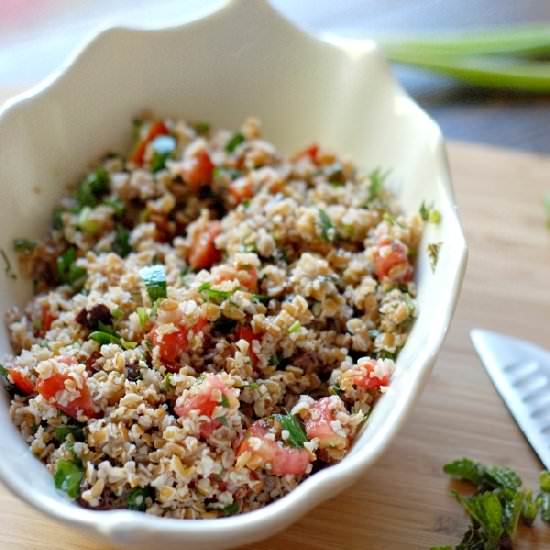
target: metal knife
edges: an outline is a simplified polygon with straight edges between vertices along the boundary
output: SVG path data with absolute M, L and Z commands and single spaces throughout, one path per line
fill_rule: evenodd
M 546 468 L 550 470 L 550 352 L 534 344 L 494 332 L 476 329 L 471 331 L 471 340 L 496 388 L 530 444 Z

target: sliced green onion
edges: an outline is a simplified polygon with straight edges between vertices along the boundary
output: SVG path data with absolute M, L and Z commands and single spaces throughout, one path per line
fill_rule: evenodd
M 166 289 L 166 274 L 164 265 L 157 264 L 155 265 L 143 267 L 140 271 L 140 275 L 147 289 L 148 294 L 152 302 L 154 302 L 161 298 L 166 298 L 167 294 Z
M 93 340 L 101 345 L 106 344 L 116 344 L 121 345 L 121 340 L 119 336 L 112 333 L 101 330 L 97 330 L 90 333 L 89 335 L 89 339 Z

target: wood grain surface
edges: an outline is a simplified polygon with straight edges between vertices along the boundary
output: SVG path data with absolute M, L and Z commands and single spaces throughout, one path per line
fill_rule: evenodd
M 377 464 L 352 488 L 314 510 L 285 532 L 263 542 L 249 546 L 246 550 L 318 550 L 322 549 L 379 550 L 427 549 L 431 546 L 456 543 L 467 525 L 466 518 L 454 500 L 448 496 L 450 484 L 440 468 L 445 462 L 466 455 L 488 462 L 505 464 L 517 469 L 527 485 L 534 485 L 541 466 L 494 390 L 470 344 L 469 331 L 474 327 L 495 329 L 528 339 L 550 347 L 550 232 L 544 229 L 542 198 L 544 191 L 550 189 L 550 158 L 453 142 L 449 149 L 457 196 L 470 248 L 470 260 L 462 294 L 451 330 L 429 383 L 404 428 Z M 0 488 L 0 549 L 9 550 L 110 550 L 109 546 L 97 543 L 49 520 Z M 516 549 L 550 549 L 550 529 L 538 523 L 535 529 L 522 529 Z

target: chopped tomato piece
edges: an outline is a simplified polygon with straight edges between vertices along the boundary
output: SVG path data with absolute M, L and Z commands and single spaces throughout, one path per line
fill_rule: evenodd
M 193 332 L 199 332 L 204 331 L 205 328 L 208 328 L 209 322 L 207 318 L 205 317 L 200 317 L 197 321 L 193 326 L 192 328 Z
M 144 161 L 144 157 L 147 145 L 160 135 L 165 135 L 169 133 L 167 128 L 163 121 L 152 121 L 146 130 L 144 136 L 140 138 L 133 151 L 130 159 L 135 165 L 142 166 Z
M 237 454 L 239 456 L 246 452 L 250 453 L 250 457 L 247 466 L 253 469 L 267 464 L 271 464 L 271 473 L 276 476 L 289 475 L 302 475 L 306 472 L 310 459 L 309 453 L 304 449 L 295 449 L 282 446 L 272 439 L 265 437 L 268 431 L 264 421 L 259 420 L 253 423 L 239 447 Z M 254 437 L 254 444 L 249 440 Z
M 206 150 L 201 150 L 193 157 L 187 161 L 183 169 L 183 177 L 188 186 L 192 189 L 196 191 L 201 187 L 211 185 L 214 166 L 211 161 L 209 154 Z
M 78 389 L 79 396 L 65 404 L 55 401 L 54 406 L 69 416 L 77 418 L 79 411 L 90 418 L 94 418 L 98 415 L 91 397 L 88 386 L 84 379 L 82 387 Z M 56 399 L 56 395 L 65 390 L 65 381 L 72 379 L 71 375 L 58 373 L 45 379 L 40 379 L 37 385 L 38 392 L 47 400 Z
M 254 333 L 252 328 L 248 325 L 240 325 L 238 332 L 238 339 L 247 341 L 249 344 L 249 355 L 251 359 L 253 367 L 257 367 L 256 366 L 258 362 L 258 357 L 253 349 L 253 342 L 259 339 L 258 335 Z
M 212 432 L 219 428 L 222 424 L 217 420 L 213 419 L 209 421 L 201 421 L 199 424 L 199 434 L 201 438 L 206 439 L 210 436 Z
M 314 143 L 308 147 L 306 151 L 307 155 L 311 161 L 315 164 L 319 163 L 318 162 L 319 147 L 318 144 Z
M 332 427 L 332 423 L 335 419 L 334 412 L 331 407 L 332 397 L 325 397 L 317 401 L 311 408 L 311 416 L 304 421 L 307 435 L 309 439 L 319 438 L 319 449 L 330 448 L 344 448 L 348 445 L 348 441 L 347 437 L 336 433 Z
M 413 269 L 408 261 L 406 245 L 396 240 L 385 239 L 379 243 L 374 255 L 374 272 L 378 279 L 382 280 L 387 277 L 397 282 L 404 283 L 411 280 L 413 273 Z
M 207 374 L 194 395 L 190 395 L 182 405 L 175 407 L 176 414 L 181 417 L 187 415 L 191 410 L 198 410 L 200 415 L 211 416 L 215 408 L 227 401 L 226 405 L 235 405 L 237 401 L 232 389 L 226 386 L 222 379 L 217 375 Z
M 187 328 L 181 328 L 178 330 L 173 332 L 162 334 L 160 337 L 155 330 L 153 337 L 153 343 L 159 345 L 160 354 L 160 358 L 162 362 L 169 366 L 175 364 L 180 356 L 187 348 Z
M 34 332 L 35 336 L 39 337 L 43 337 L 46 332 L 50 330 L 53 322 L 56 318 L 51 312 L 49 307 L 46 303 L 42 307 L 42 309 L 39 326 Z
M 229 191 L 232 196 L 238 204 L 245 200 L 253 197 L 254 193 L 252 183 L 248 177 L 240 178 L 232 182 L 229 187 Z
M 365 390 L 377 389 L 383 386 L 389 385 L 390 379 L 389 375 L 385 375 L 381 377 L 374 376 L 373 373 L 375 368 L 375 364 L 372 360 L 368 362 L 364 362 L 356 366 L 352 370 L 352 382 L 358 387 Z
M 219 221 L 212 221 L 208 223 L 208 228 L 198 237 L 197 241 L 193 243 L 190 251 L 188 261 L 193 269 L 197 269 L 208 268 L 219 261 L 221 258 L 221 254 L 215 245 L 215 239 L 221 231 L 221 226 Z
M 9 372 L 9 376 L 15 386 L 25 394 L 30 394 L 34 392 L 34 385 L 31 379 L 24 374 L 18 370 L 11 369 Z

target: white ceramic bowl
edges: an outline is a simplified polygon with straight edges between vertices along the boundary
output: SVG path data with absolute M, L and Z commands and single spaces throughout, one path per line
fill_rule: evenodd
M 34 458 L 10 422 L 5 395 L 0 410 L 0 437 L 2 442 L 1 479 L 11 490 L 33 506 L 56 519 L 129 548 L 227 548 L 270 536 L 352 483 L 379 457 L 404 421 L 429 374 L 449 326 L 465 270 L 467 251 L 451 186 L 443 141 L 437 125 L 396 85 L 380 52 L 372 42 L 313 38 L 294 28 L 261 0 L 225 2 L 218 10 L 178 27 L 152 31 L 112 28 L 98 34 L 56 76 L 12 101 L 0 113 L 0 166 L 2 246 L 7 251 L 13 238 L 39 236 L 48 226 L 51 209 L 67 183 L 79 177 L 89 162 L 108 150 L 127 150 L 130 119 L 144 108 L 152 108 L 158 114 L 209 120 L 214 126 L 237 127 L 249 113 L 261 117 L 266 137 L 287 153 L 315 140 L 341 153 L 350 153 L 361 168 L 391 167 L 394 186 L 406 210 L 415 211 L 422 200 L 433 201 L 442 214 L 441 225 L 428 227 L 418 255 L 419 317 L 399 358 L 391 389 L 378 403 L 365 428 L 345 460 L 306 479 L 293 493 L 258 511 L 225 519 L 190 521 L 162 519 L 130 511 L 96 512 L 79 508 L 55 490 L 52 479 L 40 462 Z M 30 295 L 29 282 L 0 277 L 0 311 L 15 303 L 23 304 Z M 437 270 L 432 274 L 426 252 L 427 242 L 443 242 Z M 6 331 L 0 334 L 1 353 L 10 351 Z

